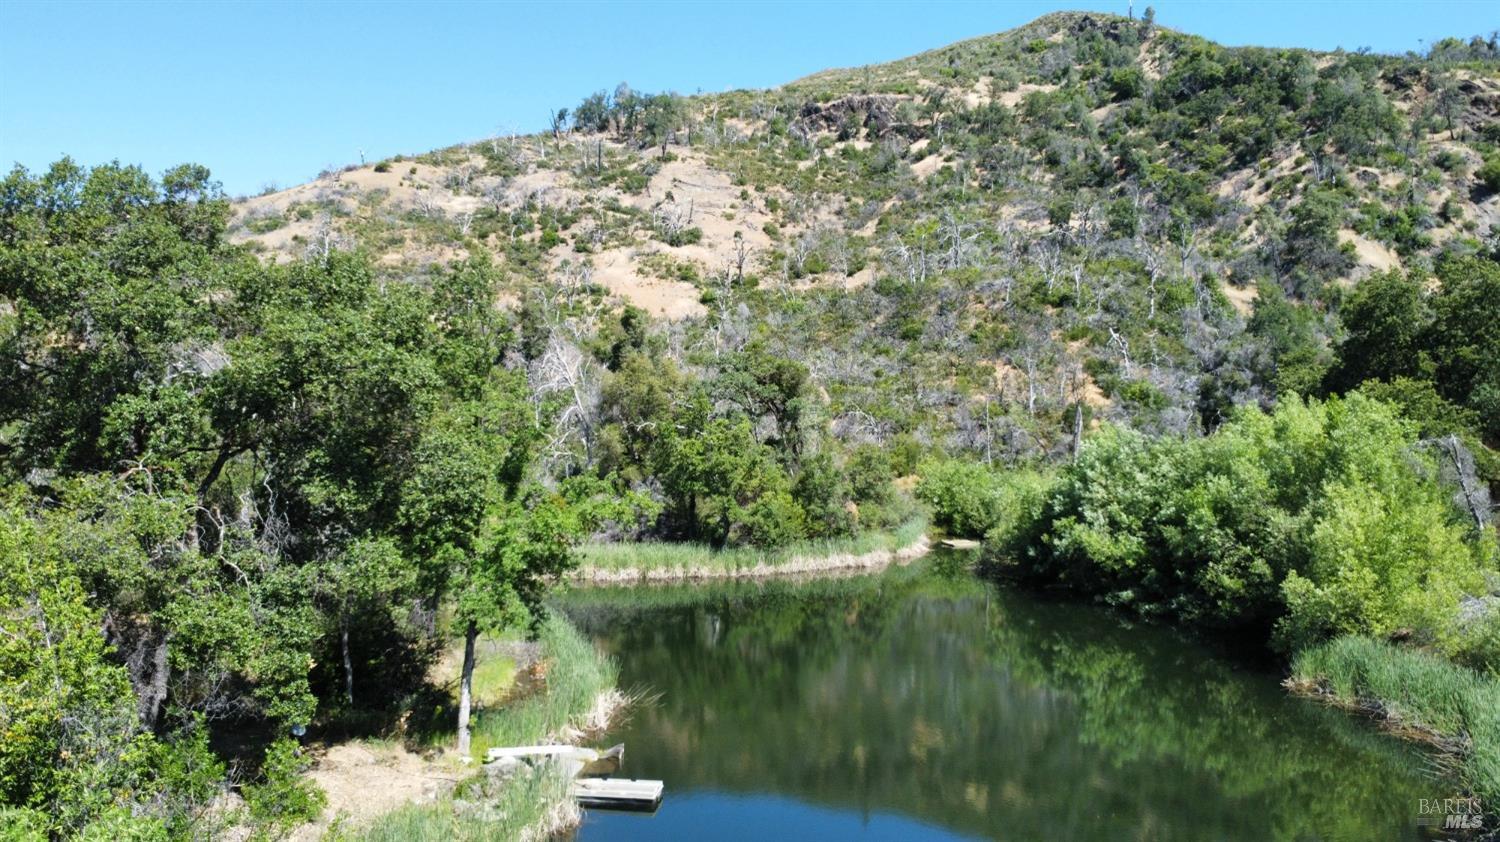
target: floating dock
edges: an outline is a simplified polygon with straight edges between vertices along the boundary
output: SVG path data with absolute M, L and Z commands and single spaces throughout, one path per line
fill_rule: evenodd
M 582 806 L 593 808 L 650 812 L 657 809 L 663 797 L 664 783 L 658 780 L 641 780 L 609 777 L 620 769 L 624 749 L 623 744 L 604 750 L 599 750 L 567 745 L 546 745 L 492 748 L 487 753 L 487 765 L 508 771 L 522 764 L 556 763 L 572 778 L 570 793 Z
M 977 540 L 958 538 L 947 538 L 939 541 L 939 546 L 947 549 L 964 550 L 970 550 L 980 548 L 983 543 Z
M 571 793 L 581 806 L 595 808 L 638 811 L 655 811 L 663 798 L 664 785 L 662 781 L 608 778 L 578 778 L 572 784 Z

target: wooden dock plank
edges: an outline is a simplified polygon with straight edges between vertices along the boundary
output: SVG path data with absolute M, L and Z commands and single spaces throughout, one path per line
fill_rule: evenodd
M 636 810 L 654 810 L 662 800 L 664 785 L 663 781 L 608 778 L 580 778 L 573 782 L 571 790 L 573 797 L 586 807 Z

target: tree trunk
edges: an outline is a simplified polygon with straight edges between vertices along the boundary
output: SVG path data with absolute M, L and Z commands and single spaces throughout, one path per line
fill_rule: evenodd
M 102 625 L 106 641 L 116 648 L 123 661 L 136 698 L 138 715 L 142 726 L 148 730 L 155 730 L 168 693 L 168 684 L 170 676 L 169 653 L 169 634 L 144 622 L 135 622 L 107 614 Z
M 349 643 L 348 618 L 344 617 L 341 623 L 341 644 L 345 683 L 345 699 L 348 706 L 352 708 L 354 703 L 353 690 L 354 676 Z
M 1078 455 L 1081 448 L 1081 440 L 1083 424 L 1082 402 L 1075 406 L 1075 415 L 1071 451 L 1072 458 L 1076 461 Z
M 460 697 L 457 727 L 458 753 L 462 756 L 467 756 L 470 751 L 470 713 L 472 698 L 472 680 L 475 661 L 475 644 L 478 633 L 477 625 L 470 621 L 465 632 L 465 642 L 464 657 L 461 676 Z

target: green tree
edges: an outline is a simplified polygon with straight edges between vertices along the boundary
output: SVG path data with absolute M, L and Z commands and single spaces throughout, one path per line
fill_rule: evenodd
M 1500 305 L 1500 263 L 1477 257 L 1443 260 L 1436 269 L 1441 286 L 1432 300 L 1433 318 L 1427 343 L 1436 365 L 1435 378 L 1439 392 L 1450 401 L 1473 410 L 1480 416 L 1484 434 L 1492 444 L 1500 441 Z
M 686 106 L 680 97 L 672 93 L 660 93 L 647 98 L 643 107 L 642 126 L 646 143 L 661 146 L 661 155 L 666 156 L 668 142 L 672 139 L 686 115 Z
M 1429 317 L 1420 286 L 1397 272 L 1387 272 L 1363 280 L 1346 301 L 1340 315 L 1347 334 L 1337 351 L 1339 361 L 1328 376 L 1335 389 L 1348 390 L 1369 379 L 1385 381 L 1417 375 L 1422 369 L 1423 335 Z
M 1290 300 L 1276 284 L 1262 284 L 1247 325 L 1248 332 L 1259 341 L 1255 363 L 1256 373 L 1261 382 L 1273 387 L 1278 394 L 1307 394 L 1316 390 L 1323 380 L 1329 361 L 1317 328 L 1317 317 L 1315 312 Z
M 726 360 L 713 384 L 716 395 L 735 404 L 746 415 L 753 419 L 770 418 L 776 434 L 769 442 L 793 461 L 803 450 L 807 417 L 812 406 L 807 366 L 798 361 L 772 353 L 761 344 L 753 343 L 744 350 Z
M 104 620 L 91 604 L 83 582 L 69 566 L 75 548 L 68 545 L 67 512 L 28 513 L 17 500 L 16 489 L 8 489 L 0 500 L 0 735 L 0 803 L 21 808 L 35 827 L 67 839 L 79 836 L 162 838 L 169 832 L 185 837 L 217 792 L 225 768 L 209 753 L 202 721 L 195 721 L 168 740 L 160 740 L 141 726 L 129 678 L 99 630 Z

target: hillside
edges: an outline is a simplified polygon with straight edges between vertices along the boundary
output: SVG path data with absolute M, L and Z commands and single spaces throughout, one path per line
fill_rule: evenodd
M 886 65 L 823 72 L 775 89 L 673 99 L 670 125 L 608 109 L 595 125 L 584 103 L 554 135 L 501 138 L 326 174 L 310 184 L 237 202 L 233 237 L 274 260 L 328 245 L 360 245 L 393 277 L 411 277 L 482 251 L 498 259 L 506 278 L 505 307 L 531 303 L 572 319 L 574 335 L 593 335 L 611 308 L 630 303 L 657 318 L 683 358 L 764 337 L 774 348 L 808 361 L 839 431 L 884 439 L 904 431 L 930 443 L 994 447 L 998 415 L 1010 415 L 1004 447 L 1019 456 L 1064 446 L 1075 402 L 1150 427 L 1185 429 L 1219 414 L 1224 404 L 1269 399 L 1286 373 L 1279 352 L 1245 330 L 1254 302 L 1272 286 L 1306 307 L 1304 355 L 1325 363 L 1341 289 L 1374 271 L 1426 271 L 1441 252 L 1476 250 L 1500 218 L 1500 197 L 1475 178 L 1500 134 L 1500 71 L 1489 43 L 1443 42 L 1424 58 L 1225 47 L 1138 21 L 1093 14 L 1054 14 L 1014 31 L 966 41 Z M 623 88 L 597 98 L 605 109 L 651 100 Z M 902 388 L 902 371 L 926 375 Z

